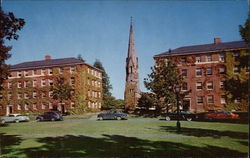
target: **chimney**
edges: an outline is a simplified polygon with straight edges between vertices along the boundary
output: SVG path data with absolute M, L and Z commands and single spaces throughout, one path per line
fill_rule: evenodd
M 50 60 L 51 58 L 51 56 L 47 55 L 45 56 L 45 60 Z
M 215 38 L 214 39 L 214 44 L 220 44 L 221 42 L 221 38 L 217 37 Z

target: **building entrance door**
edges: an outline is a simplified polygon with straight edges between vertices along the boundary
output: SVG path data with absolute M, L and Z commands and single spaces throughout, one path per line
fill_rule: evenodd
M 190 109 L 190 100 L 188 99 L 184 100 L 183 101 L 183 110 L 185 111 L 189 111 Z
M 8 115 L 13 113 L 13 105 L 7 105 L 6 112 L 6 116 L 8 116 Z

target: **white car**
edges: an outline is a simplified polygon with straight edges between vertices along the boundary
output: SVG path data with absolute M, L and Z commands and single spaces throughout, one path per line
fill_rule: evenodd
M 23 122 L 27 122 L 31 119 L 29 117 L 24 115 L 18 114 L 9 114 L 9 115 L 4 117 L 0 117 L 0 121 L 2 125 L 3 124 L 9 122 L 16 122 L 14 123 Z

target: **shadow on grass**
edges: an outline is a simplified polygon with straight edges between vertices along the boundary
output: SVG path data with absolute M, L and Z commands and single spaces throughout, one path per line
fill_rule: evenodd
M 79 136 L 67 135 L 63 137 L 53 137 L 37 138 L 37 142 L 42 143 L 41 147 L 34 147 L 22 149 L 15 149 L 18 151 L 11 157 L 17 157 L 20 155 L 25 155 L 25 157 L 151 157 L 206 157 L 214 157 L 216 154 L 216 157 L 246 157 L 248 153 L 243 153 L 225 148 L 217 147 L 215 146 L 197 147 L 180 143 L 169 142 L 165 141 L 152 141 L 140 139 L 133 137 L 127 137 L 119 135 L 102 135 L 105 137 L 97 138 L 90 137 L 84 136 Z M 18 144 L 20 140 L 16 140 L 15 136 L 13 136 L 12 140 L 8 140 L 14 143 L 6 143 L 7 148 L 11 148 L 14 144 Z M 3 150 L 3 156 L 10 154 L 11 150 Z M 8 137 L 3 135 L 4 141 L 7 141 Z
M 18 137 L 18 135 L 7 135 L 4 133 L 0 133 L 0 156 L 1 158 L 1 153 L 11 153 L 15 151 L 14 146 L 19 145 L 20 145 L 21 141 L 22 143 L 22 138 Z
M 244 139 L 248 139 L 248 133 L 239 132 L 225 131 L 221 131 L 209 129 L 190 128 L 182 127 L 181 126 L 181 131 L 178 133 L 176 129 L 176 127 L 172 126 L 161 126 L 161 130 L 163 130 L 167 132 L 176 133 L 189 136 L 202 137 L 208 137 L 219 138 L 225 136 L 232 138 Z

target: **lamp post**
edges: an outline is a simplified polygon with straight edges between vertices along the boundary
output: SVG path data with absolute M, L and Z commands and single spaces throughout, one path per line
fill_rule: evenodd
M 180 85 L 176 85 L 175 90 L 176 94 L 177 108 L 177 125 L 176 123 L 177 128 L 177 132 L 180 132 L 181 128 L 180 119 L 179 121 L 180 117 L 179 119 L 180 114 L 179 103 L 179 99 L 180 87 L 181 89 Z

